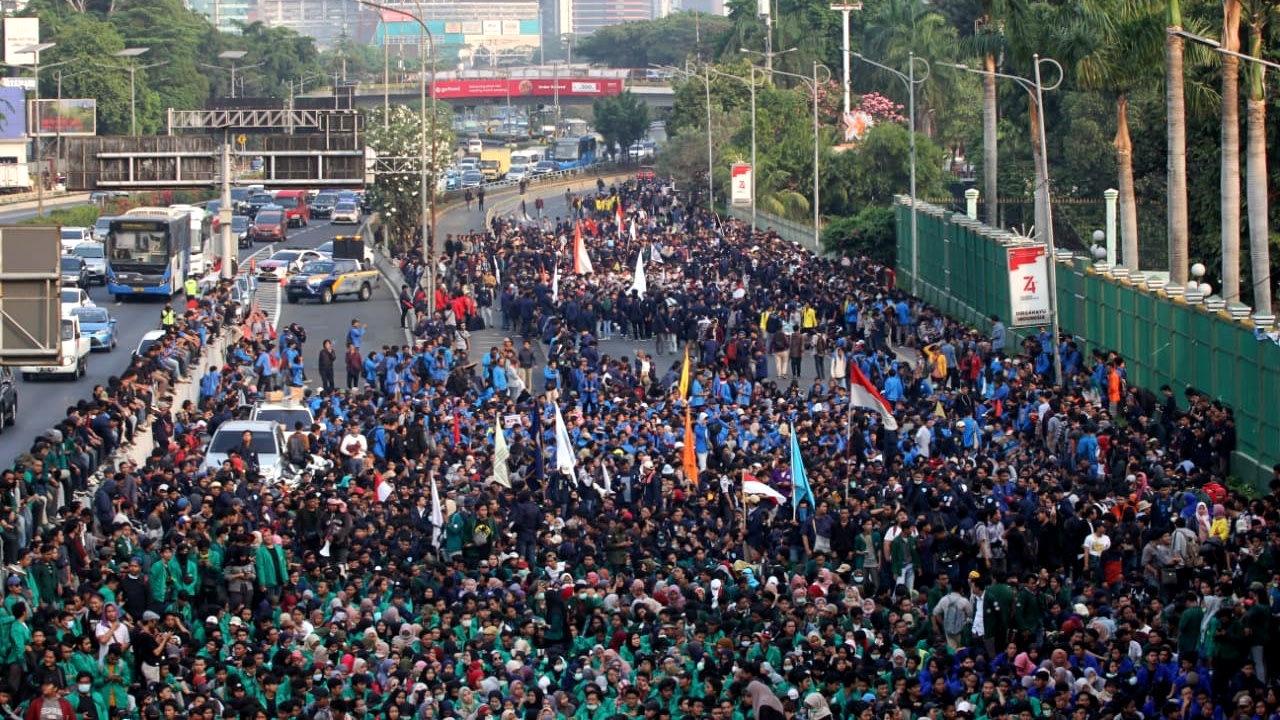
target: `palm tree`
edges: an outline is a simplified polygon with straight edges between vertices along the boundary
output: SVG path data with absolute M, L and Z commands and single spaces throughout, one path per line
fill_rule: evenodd
M 1184 40 L 1177 32 L 1182 30 L 1182 22 L 1180 0 L 1168 0 L 1168 33 L 1166 37 L 1166 96 L 1168 163 L 1167 199 L 1170 281 L 1174 285 L 1186 285 L 1188 272 L 1189 221 L 1188 216 L 1186 154 L 1186 118 L 1185 87 L 1183 66 Z
M 1117 158 L 1122 263 L 1133 272 L 1139 269 L 1139 244 L 1137 208 L 1132 153 L 1133 146 L 1128 120 L 1129 96 L 1135 89 L 1153 80 L 1152 75 L 1134 71 L 1155 66 L 1163 45 L 1162 40 L 1163 25 L 1158 0 L 1119 0 L 1106 7 L 1111 19 L 1103 33 L 1087 33 L 1091 36 L 1102 35 L 1102 41 L 1093 52 L 1084 55 L 1075 69 L 1080 83 L 1085 89 L 1101 90 L 1114 96 L 1116 107 L 1116 132 L 1113 142 Z
M 997 72 L 1004 43 L 1002 26 L 997 17 L 997 13 L 1003 6 L 1003 0 L 980 0 L 981 13 L 974 23 L 975 33 L 971 41 L 983 59 L 983 69 L 987 72 L 983 77 L 983 169 L 985 212 L 987 224 L 993 227 L 1000 227 L 998 195 L 998 112 L 996 78 L 992 73 Z
M 1241 205 L 1239 99 L 1239 59 L 1232 54 L 1222 54 L 1222 90 L 1221 167 L 1220 190 L 1222 284 L 1221 295 L 1227 303 L 1238 303 L 1240 298 L 1240 245 Z M 1223 19 L 1222 48 L 1230 53 L 1240 53 L 1241 0 L 1223 0 Z
M 1254 62 L 1249 69 L 1249 97 L 1247 103 L 1247 172 L 1246 195 L 1249 225 L 1251 267 L 1255 313 L 1270 315 L 1272 311 L 1269 247 L 1267 156 L 1266 141 L 1265 66 Z M 1271 10 L 1270 0 L 1249 0 L 1249 56 L 1262 60 L 1264 39 Z

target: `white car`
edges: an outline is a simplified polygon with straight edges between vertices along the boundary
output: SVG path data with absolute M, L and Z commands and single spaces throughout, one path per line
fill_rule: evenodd
M 290 401 L 276 403 L 260 402 L 253 408 L 250 419 L 254 421 L 269 421 L 277 423 L 283 432 L 286 439 L 294 434 L 296 424 L 301 422 L 304 432 L 309 431 L 311 426 L 314 422 L 314 417 L 310 409 L 306 404 Z
M 281 480 L 286 470 L 286 440 L 278 424 L 271 421 L 256 421 L 234 420 L 220 424 L 207 446 L 203 468 L 210 473 L 218 473 L 230 454 L 242 446 L 245 432 L 250 433 L 250 446 L 258 458 L 260 475 L 266 484 L 271 485 Z
M 470 138 L 466 144 L 466 152 L 470 154 L 479 154 L 484 150 L 483 141 L 479 138 Z
M 279 281 L 299 271 L 303 265 L 314 260 L 323 259 L 324 256 L 314 250 L 287 249 L 278 251 L 268 259 L 257 264 L 257 270 L 258 278 L 264 280 Z
M 529 173 L 529 169 L 528 165 L 512 165 L 506 175 L 506 179 L 516 182 L 519 182 L 527 177 Z
M 112 216 L 100 216 L 95 223 L 93 230 L 93 239 L 100 243 L 105 242 L 109 232 L 110 222 L 116 218 Z
M 60 232 L 60 236 L 63 253 L 68 253 L 81 243 L 93 241 L 93 234 L 90 228 L 82 227 L 63 227 Z
M 93 301 L 85 290 L 80 288 L 62 288 L 60 297 L 61 305 L 65 308 L 88 307 L 96 307 L 96 303 Z
M 348 201 L 340 201 L 334 208 L 331 215 L 331 224 L 345 223 L 358 224 L 360 221 L 360 211 L 359 207 L 356 203 Z

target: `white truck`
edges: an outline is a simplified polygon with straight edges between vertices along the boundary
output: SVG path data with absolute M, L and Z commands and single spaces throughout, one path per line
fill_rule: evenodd
M 61 316 L 60 363 L 48 365 L 23 365 L 19 369 L 24 379 L 29 381 L 40 377 L 57 376 L 74 380 L 82 377 L 86 374 L 91 348 L 91 340 L 81 332 L 80 318 L 70 312 L 70 308 L 64 307 Z
M 0 194 L 21 193 L 31 192 L 33 188 L 30 178 L 28 167 L 25 163 L 0 163 Z

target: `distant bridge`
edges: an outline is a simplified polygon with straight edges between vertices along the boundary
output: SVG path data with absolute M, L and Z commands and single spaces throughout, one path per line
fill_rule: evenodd
M 674 100 L 674 89 L 667 82 L 637 82 L 618 77 L 580 76 L 558 77 L 473 77 L 437 80 L 433 89 L 428 83 L 427 93 L 436 99 L 456 107 L 507 104 L 527 106 L 535 103 L 549 105 L 557 101 L 563 106 L 589 105 L 599 98 L 615 96 L 627 89 L 656 109 L 670 109 Z M 339 99 L 345 101 L 348 94 L 356 107 L 379 107 L 385 100 L 393 104 L 412 104 L 421 97 L 422 89 L 418 83 L 394 83 L 389 85 L 364 84 L 341 89 Z M 325 89 L 311 92 L 297 97 L 313 105 L 335 97 L 333 90 Z

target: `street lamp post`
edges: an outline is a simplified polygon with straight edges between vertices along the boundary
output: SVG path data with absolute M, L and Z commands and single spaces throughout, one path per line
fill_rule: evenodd
M 363 5 L 379 11 L 400 13 L 416 21 L 420 29 L 420 102 L 423 114 L 430 113 L 430 161 L 428 157 L 427 117 L 422 118 L 420 142 L 421 188 L 421 238 L 423 259 L 426 266 L 428 310 L 433 316 L 436 310 L 435 291 L 437 268 L 434 259 L 434 245 L 436 218 L 435 189 L 436 168 L 437 112 L 434 103 L 434 76 L 431 83 L 432 103 L 429 109 L 427 103 L 427 55 L 429 53 L 433 70 L 436 63 L 434 38 L 425 21 L 425 13 L 421 0 L 413 0 L 418 10 L 416 15 L 368 0 L 357 0 Z M 427 47 L 427 54 L 421 52 L 423 46 Z
M 136 111 L 136 73 L 140 70 L 144 70 L 164 65 L 168 61 L 163 61 L 142 66 L 137 66 L 137 58 L 149 51 L 150 47 L 133 47 L 114 53 L 115 57 L 124 58 L 129 61 L 129 65 L 124 67 L 112 66 L 129 72 L 130 80 L 130 96 L 131 122 L 130 127 L 132 136 L 137 136 Z
M 851 110 L 851 82 L 850 17 L 852 12 L 862 10 L 862 1 L 850 2 L 848 1 L 830 5 L 830 9 L 842 13 L 842 52 L 843 86 L 843 113 L 847 115 Z
M 41 68 L 40 57 L 43 51 L 50 49 L 57 44 L 49 42 L 31 45 L 20 49 L 19 54 L 29 54 L 33 56 L 33 70 L 35 78 L 33 96 L 35 109 L 34 118 L 35 128 L 30 132 L 37 168 L 37 208 L 39 216 L 44 214 L 44 192 L 45 166 L 42 151 L 41 133 L 42 129 L 42 119 L 39 89 L 39 75 Z M 63 61 L 57 63 L 46 65 L 46 69 L 66 64 L 71 61 Z
M 908 70 L 907 74 L 867 58 L 860 53 L 854 54 L 857 58 L 868 64 L 890 73 L 904 83 L 908 91 L 910 148 L 910 174 L 909 189 L 912 209 L 911 216 L 911 294 L 918 295 L 918 220 L 916 210 L 917 188 L 917 165 L 915 99 L 916 86 L 926 81 L 930 74 L 930 64 L 923 58 L 917 58 L 912 51 L 909 55 Z M 917 61 L 923 64 L 923 74 L 918 76 L 915 71 Z
M 776 70 L 772 70 L 773 74 L 782 75 L 799 79 L 810 91 L 812 96 L 813 116 L 813 206 L 813 232 L 815 253 L 821 248 L 820 219 L 820 131 L 818 93 L 820 82 L 826 82 L 819 80 L 819 70 L 826 72 L 826 81 L 830 81 L 831 75 L 830 69 L 814 61 L 812 78 L 792 73 Z M 913 173 L 914 171 L 914 153 L 913 155 Z
M 1034 77 L 1030 79 L 1016 75 L 973 68 L 966 65 L 947 63 L 947 67 L 978 75 L 998 77 L 1013 81 L 1029 94 L 1035 106 L 1039 126 L 1038 139 L 1041 149 L 1039 161 L 1041 179 L 1036 191 L 1045 207 L 1045 227 L 1041 231 L 1045 238 L 1048 257 L 1048 295 L 1052 337 L 1051 344 L 1054 363 L 1055 381 L 1065 387 L 1066 380 L 1062 375 L 1061 350 L 1057 292 L 1056 267 L 1057 262 L 1054 236 L 1052 208 L 1048 166 L 1044 103 L 1043 94 L 1045 90 L 1054 90 L 1060 86 L 1064 77 L 1063 67 L 1055 60 L 1035 54 L 1033 58 Z M 1056 69 L 1059 78 L 1051 85 L 1045 85 L 1042 76 L 1042 67 L 1045 63 Z M 912 207 L 913 215 L 917 211 Z
M 218 58 L 232 61 L 230 69 L 221 65 L 202 63 L 198 63 L 199 66 L 211 69 L 220 70 L 230 70 L 230 93 L 229 97 L 232 99 L 236 98 L 237 71 L 250 69 L 258 67 L 266 63 L 260 62 L 252 65 L 244 66 L 237 66 L 235 61 L 241 59 L 248 54 L 246 51 L 236 50 L 230 50 L 219 54 Z M 243 84 L 243 77 L 239 80 Z

